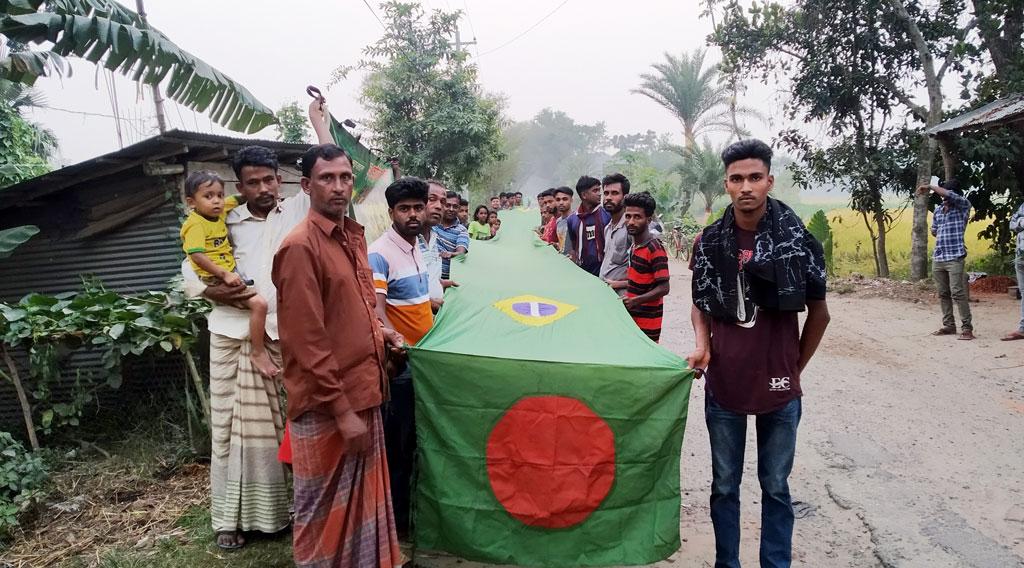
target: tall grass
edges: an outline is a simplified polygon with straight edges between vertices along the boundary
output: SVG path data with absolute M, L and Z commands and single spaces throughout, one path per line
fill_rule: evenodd
M 833 233 L 835 270 L 838 276 L 846 276 L 854 272 L 866 275 L 874 275 L 875 271 L 870 235 L 860 214 L 848 208 L 825 209 L 831 204 L 822 204 Z M 886 236 L 886 245 L 891 277 L 897 279 L 909 278 L 911 238 L 912 211 L 908 209 L 900 214 L 897 210 L 891 213 L 898 218 Z M 969 223 L 965 236 L 965 242 L 968 254 L 967 261 L 968 266 L 993 253 L 990 240 L 979 238 L 978 233 L 990 225 L 990 219 Z M 935 238 L 929 235 L 929 259 L 935 243 Z M 807 215 L 804 220 L 809 221 L 811 215 Z M 929 215 L 929 228 L 931 221 L 931 215 Z M 801 204 L 806 207 L 812 204 Z

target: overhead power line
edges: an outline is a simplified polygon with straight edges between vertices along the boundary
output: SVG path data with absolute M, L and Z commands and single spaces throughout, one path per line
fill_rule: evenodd
M 370 11 L 381 26 L 382 28 L 387 29 L 384 23 L 374 9 L 367 0 L 363 0 L 363 2 Z
M 495 48 L 479 54 L 480 57 L 497 51 L 511 44 L 521 38 L 544 22 L 566 4 L 570 0 L 563 0 L 561 3 L 532 25 L 509 40 Z
M 463 0 L 463 3 L 467 17 L 470 27 L 474 42 L 476 42 L 476 37 L 475 28 L 473 24 L 472 18 L 470 14 L 467 0 Z M 478 44 L 474 43 L 473 45 L 476 52 L 477 57 L 479 60 L 480 54 Z

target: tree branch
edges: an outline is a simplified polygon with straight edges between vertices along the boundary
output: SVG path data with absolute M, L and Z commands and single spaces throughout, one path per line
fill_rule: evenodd
M 952 63 L 955 57 L 956 51 L 956 43 L 948 51 L 944 60 L 936 74 L 938 80 L 941 81 L 949 67 Z M 967 35 L 978 23 L 977 18 L 973 18 L 959 31 L 957 41 L 961 42 L 965 40 Z
M 905 91 L 898 87 L 890 77 L 886 76 L 879 77 L 888 87 L 891 93 L 903 104 L 918 118 L 923 122 L 927 122 L 928 112 L 927 108 L 914 102 Z
M 893 7 L 899 20 L 903 23 L 910 37 L 922 60 L 922 66 L 926 77 L 926 81 L 931 82 L 936 79 L 934 68 L 934 62 L 932 54 L 926 41 L 917 23 L 907 10 L 902 0 L 889 0 L 889 4 Z
M 12 382 L 17 394 L 22 411 L 27 433 L 31 447 L 33 451 L 41 449 L 35 432 L 35 428 L 32 416 L 32 410 L 18 372 L 16 365 L 5 344 L 0 343 L 0 354 L 7 367 L 9 374 L 0 371 L 0 374 Z

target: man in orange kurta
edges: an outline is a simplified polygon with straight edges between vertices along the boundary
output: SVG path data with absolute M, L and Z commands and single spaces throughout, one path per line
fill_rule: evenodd
M 297 566 L 366 567 L 376 566 L 388 568 L 400 565 L 400 555 L 391 502 L 380 407 L 386 396 L 386 344 L 397 350 L 405 343 L 401 335 L 383 326 L 374 312 L 376 299 L 362 226 L 345 216 L 351 198 L 354 180 L 351 159 L 336 145 L 326 144 L 312 147 L 302 158 L 302 188 L 310 197 L 310 215 L 288 235 L 275 256 L 272 276 L 278 292 L 278 318 L 283 357 L 294 475 L 294 559 Z

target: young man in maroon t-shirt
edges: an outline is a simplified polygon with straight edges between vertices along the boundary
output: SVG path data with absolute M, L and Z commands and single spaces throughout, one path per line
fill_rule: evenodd
M 802 413 L 800 375 L 818 346 L 829 320 L 825 296 L 825 273 L 821 248 L 789 207 L 767 196 L 775 183 L 770 171 L 772 151 L 763 141 L 748 139 L 732 144 L 721 153 L 726 170 L 725 188 L 733 203 L 722 219 L 709 226 L 694 244 L 690 267 L 694 270 L 692 320 L 697 344 L 687 363 L 707 378 L 705 412 L 711 446 L 713 475 L 710 509 L 716 537 L 716 566 L 739 567 L 740 527 L 739 487 L 742 475 L 747 416 L 756 416 L 759 483 L 762 489 L 761 566 L 790 567 L 794 517 L 788 484 L 794 457 L 797 427 Z M 801 333 L 797 314 L 806 307 L 807 317 Z

